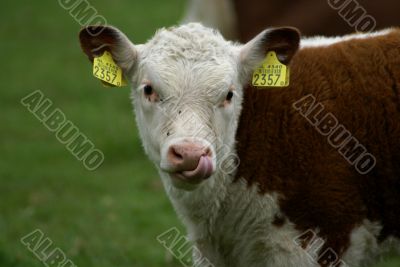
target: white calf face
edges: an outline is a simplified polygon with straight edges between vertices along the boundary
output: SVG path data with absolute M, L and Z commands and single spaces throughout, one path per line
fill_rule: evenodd
M 298 32 L 289 28 L 284 28 L 265 31 L 244 46 L 225 41 L 219 34 L 198 24 L 188 24 L 177 28 L 163 29 L 144 45 L 134 46 L 124 35 L 114 28 L 106 28 L 100 37 L 90 37 L 81 32 L 81 44 L 86 54 L 91 58 L 104 50 L 110 50 L 115 61 L 124 70 L 124 74 L 132 83 L 132 97 L 138 126 L 145 150 L 148 155 L 160 171 L 165 182 L 171 182 L 176 187 L 184 189 L 192 189 L 205 181 L 215 179 L 221 173 L 233 173 L 235 135 L 238 123 L 243 95 L 243 85 L 247 83 L 254 68 L 258 66 L 270 49 L 275 49 L 280 59 L 288 62 L 298 47 Z
M 207 29 L 187 27 L 183 29 L 167 30 L 160 32 L 141 49 L 138 61 L 138 68 L 133 78 L 134 86 L 132 93 L 136 117 L 146 152 L 152 160 L 161 171 L 169 174 L 174 184 L 179 187 L 182 183 L 197 184 L 207 179 L 221 168 L 222 161 L 227 152 L 232 148 L 239 115 L 242 95 L 242 86 L 239 81 L 237 64 L 236 62 L 238 49 Z M 197 169 L 202 154 L 206 156 L 203 173 L 195 177 L 191 176 L 182 177 L 182 172 Z M 194 161 L 181 168 L 177 166 L 182 162 L 170 153 L 173 146 L 183 146 L 184 153 L 180 153 L 185 162 Z M 197 37 L 192 32 L 207 35 L 202 39 Z

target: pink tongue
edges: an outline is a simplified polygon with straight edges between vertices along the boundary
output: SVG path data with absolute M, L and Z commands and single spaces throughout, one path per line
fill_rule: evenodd
M 198 180 L 207 178 L 212 175 L 213 168 L 211 159 L 207 156 L 202 156 L 199 161 L 198 165 L 195 170 L 189 171 L 184 171 L 183 170 L 182 175 L 189 179 L 193 179 Z

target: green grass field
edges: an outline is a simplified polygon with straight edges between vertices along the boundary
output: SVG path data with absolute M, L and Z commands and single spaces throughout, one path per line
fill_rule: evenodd
M 24 1 L 8 1 L 0 10 L 2 24 L 1 28 L 0 57 L 2 65 L 0 75 L 2 82 L 0 94 L 1 108 L 0 116 L 2 123 L 0 130 L 0 267 L 37 267 L 45 265 L 21 243 L 20 238 L 37 229 L 41 229 L 53 242 L 53 247 L 59 247 L 78 267 L 143 267 L 182 266 L 155 240 L 157 236 L 172 227 L 182 228 L 165 194 L 155 169 L 144 154 L 139 140 L 130 102 L 128 88 L 105 88 L 91 75 L 91 66 L 80 49 L 77 36 L 80 26 L 69 13 L 54 0 Z M 183 11 L 184 0 L 152 0 L 146 1 L 132 0 L 94 1 L 90 2 L 109 23 L 119 27 L 136 43 L 145 42 L 157 28 L 177 23 Z M 53 103 L 54 107 L 60 108 L 65 114 L 105 155 L 105 161 L 97 171 L 89 171 L 57 140 L 55 136 L 20 103 L 21 98 L 36 90 L 41 90 Z M 393 259 L 378 266 L 383 267 L 400 266 L 400 261 Z

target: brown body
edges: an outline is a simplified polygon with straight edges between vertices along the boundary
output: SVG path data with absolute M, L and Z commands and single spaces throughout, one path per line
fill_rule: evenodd
M 260 89 L 249 86 L 245 90 L 245 97 L 237 135 L 237 151 L 241 161 L 237 178 L 247 180 L 249 184 L 258 184 L 260 193 L 279 192 L 279 202 L 284 218 L 279 218 L 277 225 L 285 223 L 286 218 L 302 231 L 309 229 L 319 229 L 321 237 L 326 238 L 326 247 L 331 247 L 340 257 L 349 245 L 351 231 L 366 219 L 378 223 L 383 227 L 378 237 L 381 242 L 391 235 L 400 238 L 400 29 L 387 35 L 346 41 L 324 47 L 305 47 L 299 50 L 290 63 L 291 75 L 289 87 Z M 328 142 L 327 137 L 319 133 L 314 126 L 293 107 L 293 103 L 311 93 L 317 100 L 324 105 L 325 111 L 320 114 L 310 114 L 317 120 L 330 111 L 376 159 L 376 166 L 369 173 L 362 175 L 334 148 Z

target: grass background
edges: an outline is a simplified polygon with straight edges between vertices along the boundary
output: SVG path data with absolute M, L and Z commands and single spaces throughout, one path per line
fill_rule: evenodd
M 128 88 L 105 88 L 91 76 L 91 66 L 80 50 L 77 35 L 81 27 L 68 12 L 54 0 L 27 1 L 29 0 L 3 2 L 0 12 L 1 23 L 0 32 L 1 87 L 0 94 L 1 107 L 0 148 L 0 267 L 34 267 L 45 266 L 20 243 L 20 238 L 38 228 L 42 230 L 77 266 L 94 267 L 127 267 L 140 266 L 145 267 L 180 266 L 156 240 L 156 236 L 172 227 L 182 228 L 164 192 L 156 171 L 144 155 L 137 132 L 130 102 Z M 143 43 L 159 28 L 177 23 L 184 10 L 185 0 L 150 0 L 146 1 L 132 0 L 94 0 L 90 2 L 110 24 L 118 26 L 136 43 Z M 105 161 L 98 170 L 91 172 L 86 170 L 81 162 L 77 161 L 70 153 L 20 102 L 21 98 L 38 89 L 54 102 L 54 108 L 60 108 L 65 114 L 105 155 Z M 392 258 L 382 263 L 378 267 L 391 267 L 400 266 L 400 260 Z

